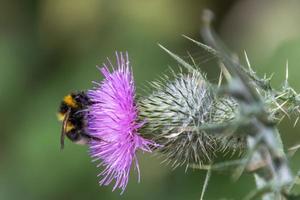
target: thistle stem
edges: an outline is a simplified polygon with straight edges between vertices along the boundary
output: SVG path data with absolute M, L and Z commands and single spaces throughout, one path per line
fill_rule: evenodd
M 258 94 L 253 86 L 249 84 L 251 82 L 251 78 L 243 69 L 240 63 L 229 56 L 230 54 L 228 50 L 227 50 L 211 28 L 211 22 L 214 15 L 209 11 L 205 11 L 203 16 L 204 22 L 204 27 L 202 33 L 204 39 L 212 48 L 216 49 L 221 60 L 226 68 L 232 76 L 232 78 L 228 84 L 228 95 L 229 95 L 236 99 L 240 107 L 240 112 L 242 115 L 247 113 L 251 108 L 259 108 L 256 114 L 252 116 L 249 122 L 249 126 L 254 128 L 252 132 L 247 134 L 248 149 L 256 149 L 256 150 L 251 157 L 249 165 L 254 166 L 258 166 L 253 171 L 258 191 L 264 190 L 264 188 L 268 188 L 269 185 L 272 185 L 271 190 L 264 191 L 262 194 L 262 200 L 278 200 L 282 197 L 287 185 L 291 184 L 292 180 L 293 180 L 291 171 L 288 164 L 280 136 L 276 127 L 270 120 L 270 118 L 262 101 L 263 98 Z M 261 138 L 260 145 L 255 148 L 256 138 Z

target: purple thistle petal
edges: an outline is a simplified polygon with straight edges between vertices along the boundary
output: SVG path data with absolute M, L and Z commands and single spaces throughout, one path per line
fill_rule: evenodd
M 97 166 L 103 166 L 104 170 L 98 176 L 102 177 L 99 183 L 101 185 L 108 185 L 115 179 L 115 183 L 113 190 L 120 187 L 123 193 L 128 182 L 129 174 L 133 160 L 138 173 L 138 181 L 140 176 L 138 162 L 136 156 L 136 152 L 139 148 L 144 151 L 151 152 L 151 146 L 155 144 L 151 141 L 145 139 L 140 136 L 137 131 L 144 124 L 137 122 L 138 112 L 135 103 L 135 90 L 133 78 L 129 64 L 128 56 L 126 53 L 126 58 L 123 57 L 122 53 L 116 53 L 117 61 L 117 70 L 112 66 L 113 70 L 111 73 L 106 65 L 100 70 L 104 77 L 104 80 L 99 84 L 96 83 L 93 90 L 88 91 L 88 95 L 93 103 L 90 107 L 87 118 L 88 124 L 88 131 L 92 137 L 99 138 L 100 141 L 93 140 L 90 144 L 91 155 L 94 161 L 101 160 L 102 162 Z

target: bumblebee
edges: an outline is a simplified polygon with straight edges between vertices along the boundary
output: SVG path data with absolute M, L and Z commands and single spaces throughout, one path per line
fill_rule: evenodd
M 86 124 L 86 120 L 85 115 L 87 111 L 89 105 L 91 105 L 91 102 L 86 93 L 82 91 L 76 92 L 71 93 L 64 97 L 60 105 L 59 110 L 57 116 L 58 116 L 58 120 L 62 122 L 61 136 L 60 141 L 62 150 L 64 147 L 64 140 L 66 135 L 73 143 L 79 144 L 86 144 L 93 138 L 85 131 Z

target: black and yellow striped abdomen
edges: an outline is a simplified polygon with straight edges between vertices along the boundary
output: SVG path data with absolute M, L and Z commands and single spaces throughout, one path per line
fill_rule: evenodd
M 59 121 L 63 122 L 62 135 L 62 148 L 63 146 L 63 135 L 65 135 L 72 141 L 76 143 L 86 143 L 89 138 L 90 138 L 86 132 L 85 131 L 85 114 L 87 111 L 88 106 L 91 103 L 88 97 L 85 92 L 74 92 L 64 97 L 60 105 L 57 116 Z

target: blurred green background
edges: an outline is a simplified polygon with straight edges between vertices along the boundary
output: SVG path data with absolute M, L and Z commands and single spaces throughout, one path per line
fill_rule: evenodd
M 147 154 L 139 155 L 142 180 L 138 185 L 136 173 L 132 173 L 126 192 L 121 197 L 119 191 L 111 192 L 112 187 L 99 187 L 96 175 L 99 171 L 89 157 L 87 148 L 67 142 L 65 150 L 60 152 L 59 139 L 61 125 L 56 119 L 56 111 L 63 96 L 71 91 L 92 88 L 91 80 L 102 80 L 95 66 L 105 61 L 106 57 L 114 58 L 114 51 L 128 51 L 133 67 L 137 88 L 143 88 L 150 81 L 167 72 L 168 67 L 178 65 L 156 45 L 160 43 L 182 56 L 187 56 L 187 50 L 194 56 L 197 62 L 213 81 L 217 78 L 218 67 L 208 54 L 202 51 L 180 35 L 184 34 L 201 41 L 199 33 L 201 25 L 201 11 L 205 8 L 211 8 L 217 17 L 215 25 L 218 32 L 231 49 L 241 55 L 245 48 L 254 67 L 260 75 L 274 73 L 274 85 L 279 87 L 284 77 L 286 59 L 289 60 L 290 82 L 296 90 L 300 89 L 299 69 L 300 57 L 300 1 L 260 0 L 227 1 L 207 0 L 153 0 L 149 1 L 135 0 L 28 0 L 1 0 L 0 5 L 0 110 L 1 116 L 0 165 L 0 200 L 15 199 L 31 200 L 40 199 L 143 199 L 147 200 L 154 199 L 160 200 L 199 199 L 205 175 L 203 171 L 179 169 L 174 170 L 161 163 L 161 159 Z M 232 181 L 229 173 L 213 173 L 205 199 L 241 199 L 254 185 L 252 177 L 246 174 L 236 182 Z M 293 128 L 291 120 L 285 120 L 280 127 L 286 147 L 296 144 L 300 139 L 298 131 L 299 127 Z M 300 162 L 297 154 L 291 165 L 296 170 Z

